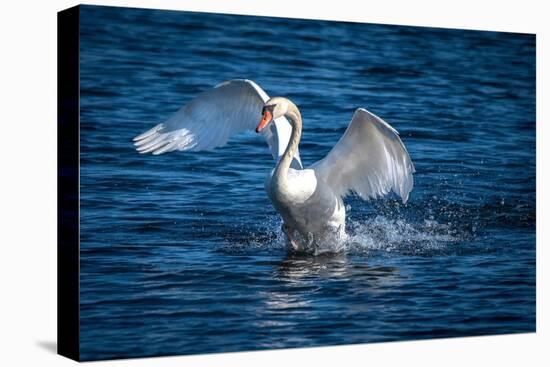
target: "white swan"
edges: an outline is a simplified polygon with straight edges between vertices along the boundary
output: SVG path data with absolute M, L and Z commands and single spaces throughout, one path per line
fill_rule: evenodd
M 165 122 L 134 138 L 137 149 L 140 153 L 160 154 L 175 150 L 200 150 L 211 149 L 225 144 L 231 135 L 256 127 L 256 132 L 262 132 L 278 164 L 265 181 L 265 188 L 272 203 L 283 219 L 282 228 L 292 249 L 299 251 L 309 250 L 320 251 L 327 243 L 332 250 L 347 238 L 345 230 L 345 209 L 343 198 L 350 193 L 355 193 L 365 200 L 383 196 L 393 190 L 405 203 L 413 186 L 414 166 L 396 130 L 377 116 L 362 108 L 356 110 L 346 132 L 326 157 L 303 170 L 298 150 L 302 127 L 301 115 L 296 105 L 286 98 L 278 97 L 271 98 L 254 82 L 247 80 L 231 80 L 201 94 L 177 112 Z M 256 124 L 261 115 L 261 122 Z

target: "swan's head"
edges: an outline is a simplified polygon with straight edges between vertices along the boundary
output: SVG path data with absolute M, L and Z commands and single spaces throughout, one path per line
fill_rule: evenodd
M 285 115 L 287 113 L 289 106 L 289 100 L 285 98 L 281 97 L 273 97 L 268 100 L 264 105 L 262 112 L 262 118 L 260 122 L 256 128 L 256 132 L 259 133 L 274 120 Z

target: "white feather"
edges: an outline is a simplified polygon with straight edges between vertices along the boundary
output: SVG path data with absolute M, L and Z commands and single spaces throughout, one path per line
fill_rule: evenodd
M 188 103 L 164 122 L 134 138 L 136 149 L 141 153 L 161 154 L 177 150 L 192 151 L 210 150 L 225 145 L 231 136 L 247 130 L 253 130 L 261 119 L 261 112 L 264 104 L 270 97 L 253 81 L 241 79 L 236 79 L 220 83 L 215 87 L 202 93 Z M 278 160 L 284 152 L 289 141 L 291 130 L 290 124 L 285 117 L 281 117 L 262 131 L 274 158 Z M 293 167 L 297 169 L 302 168 L 298 150 L 294 156 Z
M 405 204 L 413 187 L 413 174 L 415 170 L 408 153 L 399 136 L 397 131 L 382 119 L 363 108 L 358 108 L 355 113 L 346 131 L 342 137 L 325 158 L 315 163 L 310 168 L 314 170 L 317 177 L 329 185 L 336 195 L 343 197 L 351 192 L 355 192 L 363 199 L 376 198 L 386 195 L 391 189 L 400 196 Z

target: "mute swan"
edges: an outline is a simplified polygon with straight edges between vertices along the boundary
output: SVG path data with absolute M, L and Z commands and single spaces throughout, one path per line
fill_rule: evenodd
M 225 145 L 231 135 L 256 127 L 256 132 L 263 134 L 277 163 L 275 169 L 266 177 L 265 185 L 266 193 L 283 220 L 282 229 L 286 236 L 289 247 L 294 250 L 322 252 L 325 243 L 333 250 L 346 239 L 344 197 L 353 192 L 365 200 L 386 195 L 392 190 L 406 203 L 413 184 L 414 167 L 407 151 L 396 130 L 377 116 L 362 108 L 356 110 L 346 132 L 325 158 L 304 169 L 298 151 L 302 128 L 301 114 L 295 104 L 283 97 L 270 98 L 257 84 L 249 80 L 231 80 L 222 83 L 198 96 L 183 107 L 165 122 L 134 138 L 137 149 L 140 153 L 160 154 L 176 150 L 200 151 Z

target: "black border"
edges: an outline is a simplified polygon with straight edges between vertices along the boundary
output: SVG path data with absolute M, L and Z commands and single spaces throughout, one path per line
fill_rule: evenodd
M 57 353 L 75 360 L 80 360 L 79 315 L 79 35 L 80 7 L 76 6 L 57 13 L 58 27 L 57 41 L 58 45 L 57 56 L 58 87 L 57 176 L 57 228 L 58 232 L 57 261 Z

